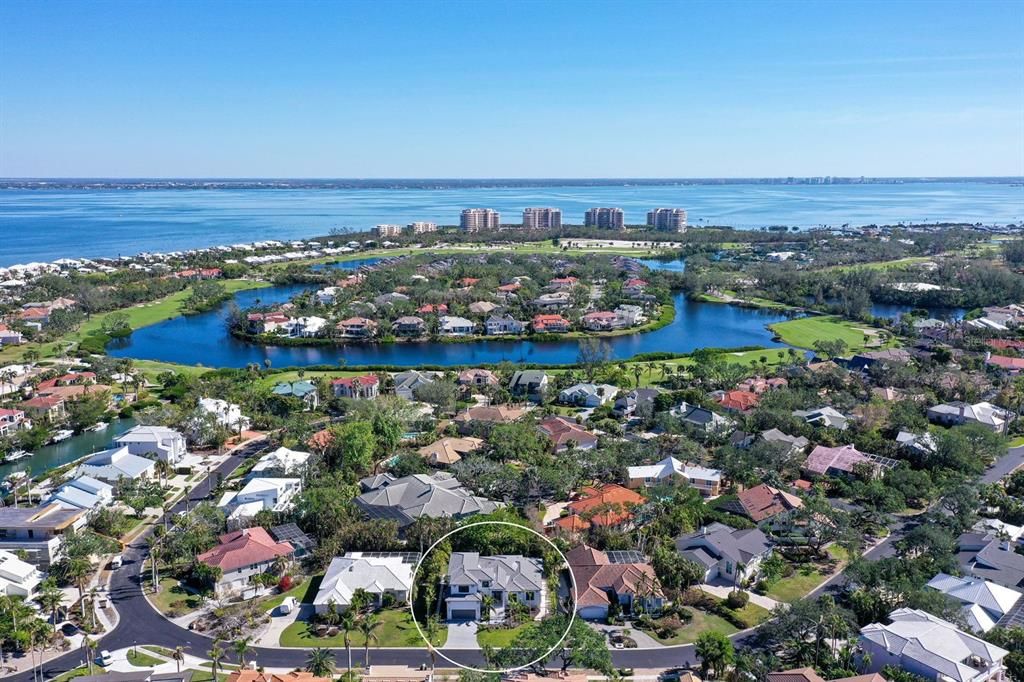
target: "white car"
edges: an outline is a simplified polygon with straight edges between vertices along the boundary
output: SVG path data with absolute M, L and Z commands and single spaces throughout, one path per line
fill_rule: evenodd
M 119 569 L 123 565 L 123 560 L 121 555 L 116 555 L 111 559 L 110 564 L 110 568 L 113 570 Z
M 108 650 L 102 650 L 99 655 L 98 662 L 103 666 L 109 666 L 112 662 L 112 653 Z

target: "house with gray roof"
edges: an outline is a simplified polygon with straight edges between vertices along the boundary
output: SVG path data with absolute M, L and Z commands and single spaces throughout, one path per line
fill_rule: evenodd
M 509 386 L 509 390 L 513 396 L 520 397 L 524 397 L 538 402 L 542 400 L 548 387 L 548 377 L 542 370 L 521 370 L 514 373 Z
M 706 433 L 722 433 L 733 428 L 735 424 L 733 420 L 718 414 L 706 408 L 689 404 L 685 400 L 682 404 L 670 410 L 670 415 L 678 419 L 687 426 Z
M 612 400 L 618 392 L 618 387 L 608 384 L 578 383 L 559 392 L 558 400 L 560 403 L 582 407 L 598 407 Z
M 438 375 L 432 372 L 423 372 L 416 370 L 409 370 L 393 374 L 394 389 L 396 395 L 410 401 L 416 400 L 415 394 L 418 389 L 434 382 Z
M 776 428 L 772 428 L 761 433 L 761 439 L 770 443 L 776 444 L 783 448 L 790 454 L 793 454 L 805 451 L 809 444 L 809 440 L 802 436 L 792 436 L 787 434 Z
M 720 579 L 736 584 L 742 584 L 757 575 L 762 561 L 772 553 L 772 545 L 766 535 L 758 528 L 738 530 L 716 522 L 693 533 L 679 537 L 676 541 L 676 549 L 683 557 L 696 562 L 705 567 L 705 583 Z
M 850 418 L 829 406 L 807 410 L 797 410 L 792 412 L 793 416 L 802 419 L 808 424 L 820 427 L 833 428 L 840 430 L 845 430 L 848 426 Z
M 970 531 L 960 535 L 957 542 L 957 559 L 961 569 L 965 574 L 988 580 L 1003 586 L 1017 589 L 1024 587 L 1024 556 L 1015 551 L 1015 542 L 999 538 L 991 533 Z
M 659 393 L 657 389 L 639 388 L 630 391 L 616 400 L 613 406 L 613 414 L 619 418 L 638 416 L 649 416 L 653 414 L 654 408 L 654 401 Z
M 78 468 L 76 472 L 78 476 L 87 476 L 115 485 L 121 478 L 133 480 L 144 478 L 153 478 L 155 471 L 155 460 L 131 454 L 128 446 L 121 446 L 98 452 L 88 457 Z
M 64 484 L 52 492 L 46 503 L 55 503 L 66 509 L 92 511 L 113 503 L 113 486 L 89 476 L 81 476 Z
M 461 485 L 458 479 L 446 472 L 437 472 L 432 475 L 418 474 L 398 478 L 386 473 L 363 478 L 360 482 L 363 493 L 355 498 L 355 504 L 369 517 L 377 519 L 394 519 L 402 529 L 422 516 L 433 518 L 449 517 L 457 520 L 481 513 L 490 513 L 505 505 L 475 495 Z
M 446 579 L 448 590 L 446 605 L 448 620 L 481 620 L 481 606 L 483 598 L 487 596 L 491 597 L 494 612 L 501 613 L 511 601 L 517 601 L 535 610 L 542 610 L 544 585 L 542 559 L 515 555 L 482 556 L 475 552 L 453 552 L 450 557 Z
M 140 456 L 151 455 L 172 465 L 179 463 L 187 455 L 186 438 L 179 432 L 168 427 L 140 425 L 134 427 L 114 440 L 114 445 L 118 447 L 127 447 L 131 454 Z
M 397 602 L 407 602 L 412 588 L 413 574 L 419 555 L 406 553 L 371 553 L 351 552 L 342 557 L 334 558 L 328 567 L 313 602 L 315 612 L 320 615 L 328 611 L 332 602 L 341 613 L 350 606 L 352 597 L 356 590 L 363 590 L 372 598 L 375 606 L 380 604 L 385 595 L 390 595 Z
M 947 426 L 960 425 L 970 423 L 979 424 L 998 433 L 1005 433 L 1010 422 L 1014 417 L 1013 413 L 998 407 L 988 402 L 982 402 L 971 404 L 959 401 L 936 405 L 927 409 L 927 417 L 931 422 Z
M 1020 600 L 1024 595 L 1021 591 L 1000 585 L 975 577 L 959 577 L 940 573 L 927 583 L 927 587 L 958 601 L 962 606 L 961 610 L 965 622 L 971 630 L 977 633 L 985 633 L 995 627 L 1001 618 L 1007 614 Z
M 1009 652 L 961 630 L 951 623 L 921 610 L 902 608 L 889 614 L 890 624 L 873 623 L 861 628 L 859 642 L 870 672 L 878 672 L 887 666 L 893 666 L 928 680 L 939 680 L 957 682 L 1000 682 L 1007 676 L 1003 660 Z

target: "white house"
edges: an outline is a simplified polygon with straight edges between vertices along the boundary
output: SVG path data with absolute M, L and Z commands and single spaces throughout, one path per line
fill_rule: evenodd
M 311 455 L 307 452 L 297 451 L 284 447 L 280 447 L 275 450 L 262 456 L 252 468 L 247 476 L 249 478 L 282 477 L 291 477 L 299 475 Z
M 449 590 L 446 605 L 448 620 L 482 620 L 481 608 L 483 597 L 489 596 L 493 603 L 493 614 L 501 614 L 510 601 L 515 600 L 533 609 L 542 609 L 544 585 L 542 559 L 513 555 L 480 556 L 477 552 L 453 552 L 450 557 L 446 580 Z
M 327 325 L 327 319 L 316 316 L 306 316 L 297 318 L 291 319 L 285 327 L 291 337 L 311 338 L 319 335 Z
M 523 334 L 526 325 L 521 321 L 517 320 L 508 314 L 499 316 L 497 315 L 492 315 L 485 321 L 486 335 Z
M 119 447 L 126 447 L 132 455 L 154 455 L 158 459 L 174 465 L 182 460 L 187 453 L 185 437 L 181 433 L 169 428 L 158 426 L 136 426 L 114 440 L 114 444 Z
M 939 572 L 926 586 L 961 602 L 964 619 L 971 630 L 977 633 L 984 633 L 994 628 L 999 620 L 1011 610 L 1024 594 L 1017 590 L 971 576 L 958 577 Z
M 622 304 L 615 308 L 613 312 L 615 313 L 618 320 L 618 326 L 625 327 L 635 326 L 646 322 L 646 318 L 644 314 L 644 310 L 642 306 L 631 304 Z
M 374 605 L 380 605 L 385 594 L 389 594 L 398 602 L 407 602 L 412 586 L 414 563 L 407 554 L 397 553 L 391 554 L 351 552 L 332 560 L 322 580 L 317 594 L 313 601 L 315 613 L 324 614 L 333 602 L 339 611 L 344 611 L 349 607 L 353 593 L 358 589 L 362 589 L 374 599 Z
M 586 383 L 580 383 L 559 392 L 559 402 L 582 407 L 597 407 L 613 400 L 618 392 L 618 388 L 614 385 Z
M 336 286 L 331 286 L 318 290 L 315 295 L 318 302 L 323 305 L 330 305 L 334 304 L 337 295 L 340 288 Z
M 131 454 L 127 446 L 113 448 L 96 453 L 90 456 L 77 468 L 76 473 L 79 477 L 91 477 L 108 483 L 115 484 L 122 478 L 132 480 L 143 478 L 151 478 L 155 476 L 155 460 Z
M 34 595 L 38 586 L 44 578 L 43 573 L 30 563 L 23 561 L 11 552 L 0 550 L 0 594 L 13 597 L 19 596 L 29 600 Z
M 470 320 L 460 317 L 448 315 L 439 317 L 438 324 L 439 333 L 443 335 L 452 336 L 463 336 L 475 334 L 476 324 Z
M 90 476 L 81 476 L 66 483 L 52 492 L 46 503 L 56 503 L 67 509 L 77 509 L 92 511 L 113 503 L 113 487 L 109 484 L 96 479 Z
M 254 478 L 249 480 L 243 488 L 236 492 L 231 491 L 224 493 L 218 503 L 218 507 L 225 510 L 229 526 L 238 526 L 253 518 L 259 512 L 265 510 L 280 512 L 290 510 L 293 499 L 301 490 L 301 478 Z
M 1007 677 L 1003 660 L 1009 652 L 961 630 L 949 622 L 921 610 L 902 608 L 889 614 L 890 624 L 872 623 L 860 629 L 859 647 L 870 659 L 869 672 L 877 672 L 889 664 L 929 680 L 961 682 L 1001 682 Z
M 199 400 L 199 408 L 207 413 L 212 414 L 221 425 L 235 431 L 247 430 L 250 425 L 250 419 L 242 415 L 240 405 L 229 403 L 221 399 L 209 398 L 203 398 Z
M 677 551 L 684 557 L 705 567 L 705 582 L 719 577 L 740 584 L 753 577 L 759 572 L 761 562 L 771 554 L 772 546 L 766 535 L 758 528 L 738 530 L 716 522 L 694 533 L 682 536 L 676 540 Z
M 275 563 L 282 558 L 290 560 L 294 553 L 294 547 L 288 542 L 277 542 L 261 527 L 250 528 L 233 531 L 220 536 L 217 545 L 208 551 L 198 555 L 197 560 L 209 566 L 220 569 L 221 575 L 215 587 L 216 595 L 223 597 L 242 592 L 250 586 L 252 576 L 271 571 Z

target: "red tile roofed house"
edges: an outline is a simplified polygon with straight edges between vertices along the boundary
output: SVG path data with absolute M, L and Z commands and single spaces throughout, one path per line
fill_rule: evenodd
M 462 385 L 471 386 L 493 386 L 499 383 L 498 377 L 490 370 L 478 368 L 463 370 L 458 377 L 458 383 Z
M 497 291 L 504 293 L 513 293 L 521 289 L 523 285 L 517 281 L 507 284 L 501 285 L 497 287 Z
M 991 339 L 986 342 L 991 347 L 998 350 L 1016 349 L 1014 350 L 1024 350 L 1024 340 L 1004 339 Z
M 803 507 L 803 501 L 798 497 L 763 483 L 737 493 L 737 503 L 747 517 L 756 523 L 772 519 L 777 516 L 791 510 Z
M 21 310 L 17 313 L 17 317 L 24 322 L 35 322 L 41 324 L 46 324 L 49 320 L 51 309 L 44 307 L 33 307 Z
M 269 333 L 277 330 L 286 325 L 290 322 L 290 318 L 287 314 L 280 312 L 269 312 L 267 313 L 251 313 L 247 315 L 247 319 L 250 331 L 254 333 Z
M 52 424 L 62 421 L 66 415 L 64 398 L 58 395 L 38 395 L 20 404 L 25 412 L 35 418 L 43 419 Z
M 602 331 L 611 330 L 617 328 L 619 319 L 616 313 L 608 311 L 597 311 L 585 314 L 581 318 L 581 323 L 584 328 L 591 331 Z
M 1024 358 L 1020 358 L 1005 356 L 993 355 L 989 355 L 986 359 L 986 365 L 999 368 L 1011 374 L 1019 374 L 1024 368 Z
M 221 268 L 205 268 L 200 270 L 200 277 L 204 279 L 211 279 L 220 278 L 223 274 Z
M 737 385 L 737 389 L 751 392 L 759 394 L 772 390 L 788 386 L 788 381 L 784 378 L 776 377 L 772 378 L 752 377 L 741 382 Z
M 572 533 L 588 529 L 591 525 L 606 527 L 623 527 L 629 525 L 634 517 L 632 507 L 646 503 L 646 498 L 634 491 L 616 484 L 605 484 L 598 488 L 588 487 L 583 490 L 580 498 L 570 503 L 566 508 L 569 514 L 549 523 L 549 530 L 564 530 Z
M 759 402 L 759 395 L 748 391 L 738 390 L 733 390 L 725 393 L 718 402 L 724 409 L 732 411 L 745 412 L 757 406 Z
M 532 324 L 533 331 L 540 333 L 563 333 L 569 331 L 571 324 L 569 320 L 558 314 L 538 314 L 533 317 Z
M 465 277 L 457 281 L 457 284 L 463 287 L 471 287 L 478 283 L 480 280 L 479 278 Z
M 859 468 L 864 466 L 874 469 L 876 476 L 884 469 L 890 468 L 895 465 L 895 461 L 860 452 L 851 444 L 837 447 L 816 446 L 803 464 L 804 472 L 810 476 L 848 476 L 856 473 Z
M 577 615 L 587 620 L 603 620 L 607 618 L 611 599 L 616 599 L 624 612 L 631 612 L 633 603 L 637 602 L 641 604 L 645 613 L 660 610 L 664 603 L 664 595 L 651 565 L 647 563 L 613 563 L 605 553 L 586 545 L 580 545 L 566 553 L 566 559 L 576 581 L 577 594 L 576 599 Z
M 629 295 L 635 295 L 643 293 L 644 289 L 650 284 L 646 281 L 638 278 L 633 278 L 626 281 L 623 285 L 623 293 Z
M 335 396 L 338 397 L 354 399 L 375 399 L 379 393 L 379 378 L 375 375 L 369 374 L 363 376 L 339 378 L 332 380 L 331 385 Z
M 562 452 L 571 448 L 579 450 L 589 450 L 595 448 L 598 442 L 598 437 L 592 433 L 580 427 L 574 422 L 558 416 L 546 419 L 538 424 L 538 430 L 550 439 L 556 452 Z
M 0 408 L 0 436 L 8 436 L 12 435 L 19 429 L 31 427 L 31 422 L 27 420 L 24 411 L 18 409 Z
M 578 283 L 578 278 L 571 276 L 567 277 L 559 278 L 554 278 L 549 281 L 549 285 L 552 289 L 559 290 L 570 289 Z
M 447 314 L 449 309 L 447 304 L 442 303 L 440 304 L 426 304 L 417 309 L 417 312 L 421 314 Z
M 252 575 L 269 572 L 275 560 L 279 557 L 291 557 L 295 551 L 292 545 L 286 542 L 279 543 L 272 539 L 265 529 L 259 526 L 223 534 L 218 539 L 218 545 L 208 551 L 198 555 L 197 560 L 209 566 L 221 569 L 222 574 L 215 587 L 216 594 L 220 596 L 241 592 L 249 586 Z
M 353 317 L 341 321 L 336 324 L 336 329 L 344 336 L 348 338 L 366 338 L 372 336 L 377 328 L 377 322 L 368 318 L 360 317 Z
M 84 385 L 87 383 L 96 383 L 96 374 L 92 372 L 82 372 L 66 374 L 56 378 L 40 382 L 37 388 L 40 392 L 60 386 Z

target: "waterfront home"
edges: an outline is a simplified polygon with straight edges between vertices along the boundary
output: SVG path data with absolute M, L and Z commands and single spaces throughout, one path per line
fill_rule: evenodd
M 522 322 L 517 320 L 507 313 L 501 316 L 493 315 L 488 318 L 485 323 L 486 331 L 487 335 L 522 334 L 526 325 Z
M 964 621 L 974 633 L 984 633 L 990 631 L 1021 599 L 1024 594 L 1019 590 L 1007 587 L 975 577 L 958 577 L 939 572 L 926 586 L 960 602 Z
M 277 542 L 260 526 L 225 533 L 219 537 L 217 546 L 195 557 L 198 561 L 212 568 L 220 569 L 220 574 L 214 589 L 217 596 L 222 598 L 244 592 L 250 585 L 251 576 L 270 572 L 280 557 L 291 558 L 295 549 L 287 542 Z
M 570 449 L 583 450 L 589 450 L 595 448 L 598 443 L 598 436 L 582 428 L 572 421 L 563 417 L 554 416 L 541 421 L 537 426 L 538 431 L 550 440 L 555 453 L 563 452 Z
M 483 439 L 472 437 L 445 437 L 418 449 L 418 453 L 433 466 L 449 466 L 461 460 L 463 456 L 478 450 L 484 443 Z
M 127 446 L 120 446 L 98 452 L 91 455 L 81 464 L 77 468 L 75 473 L 79 476 L 88 476 L 115 485 L 122 479 L 135 480 L 151 478 L 155 478 L 155 460 L 132 454 Z
M 569 320 L 558 314 L 538 314 L 533 317 L 531 324 L 532 330 L 536 333 L 564 333 L 570 331 L 571 323 Z
M 320 305 L 333 305 L 341 288 L 336 286 L 330 286 L 319 290 L 315 293 L 315 297 Z
M 651 487 L 661 484 L 683 482 L 698 490 L 705 497 L 716 497 L 721 494 L 722 472 L 716 469 L 686 464 L 670 455 L 664 459 L 652 465 L 631 466 L 627 468 L 627 485 L 632 489 Z
M 500 383 L 498 377 L 490 370 L 479 368 L 474 368 L 461 371 L 457 380 L 459 385 L 474 388 L 479 388 L 491 386 L 496 386 Z
M 792 412 L 792 415 L 805 421 L 805 423 L 820 427 L 833 428 L 840 430 L 845 430 L 848 426 L 850 418 L 829 406 L 807 410 L 796 410 Z
M 255 464 L 246 475 L 247 478 L 279 478 L 297 477 L 301 475 L 311 455 L 307 452 L 292 450 L 282 446 L 260 457 Z
M 23 549 L 26 555 L 25 560 L 44 571 L 55 561 L 61 557 L 61 537 L 65 532 L 82 530 L 87 522 L 86 511 L 79 509 L 66 509 L 58 504 L 47 504 L 36 507 L 0 507 L 0 550 L 16 553 Z
M 609 311 L 595 311 L 583 315 L 580 319 L 580 323 L 583 328 L 589 331 L 607 331 L 615 329 L 619 327 L 619 318 L 616 313 Z
M 809 440 L 803 436 L 793 437 L 775 428 L 760 433 L 761 440 L 777 445 L 785 450 L 789 454 L 795 454 L 804 451 L 809 444 Z
M 597 407 L 613 400 L 618 391 L 618 387 L 607 384 L 579 383 L 560 391 L 558 397 L 560 403 L 582 407 Z
M 396 336 L 405 337 L 416 337 L 424 335 L 427 330 L 426 322 L 421 317 L 413 316 L 403 316 L 396 319 L 392 325 L 392 330 Z
M 301 380 L 294 382 L 283 382 L 276 384 L 272 391 L 274 395 L 296 398 L 302 402 L 304 407 L 304 411 L 315 410 L 319 404 L 319 392 L 317 387 L 313 382 L 306 380 Z
M 58 395 L 38 395 L 21 403 L 20 406 L 26 414 L 30 415 L 33 419 L 40 419 L 50 424 L 54 424 L 62 422 L 66 418 L 65 399 Z
M 761 563 L 772 553 L 772 546 L 766 535 L 758 528 L 737 530 L 723 524 L 715 522 L 693 533 L 682 536 L 676 540 L 676 549 L 685 558 L 700 564 L 705 569 L 704 582 L 710 582 L 716 579 L 723 579 L 739 585 L 753 578 L 759 573 Z
M 361 376 L 337 378 L 331 381 L 331 385 L 335 397 L 353 399 L 366 399 L 371 400 L 376 399 L 379 393 L 379 379 L 376 375 L 369 374 Z
M 459 429 L 460 433 L 472 433 L 477 424 L 486 425 L 507 424 L 518 420 L 524 416 L 526 412 L 525 408 L 502 405 L 495 406 L 478 406 L 466 408 L 453 419 Z
M 566 514 L 548 524 L 548 532 L 560 530 L 573 534 L 584 532 L 593 526 L 622 529 L 631 527 L 635 518 L 634 509 L 646 502 L 646 498 L 634 491 L 614 483 L 609 483 L 596 487 L 587 487 L 582 490 L 579 497 L 568 504 L 565 509 Z
M 90 512 L 113 503 L 114 496 L 113 487 L 109 484 L 98 480 L 90 476 L 80 476 L 59 487 L 51 493 L 46 503 L 57 504 L 66 509 L 75 509 Z
M 638 278 L 632 278 L 627 280 L 623 283 L 622 292 L 625 295 L 629 297 L 634 297 L 643 294 L 649 283 L 645 280 Z
M 870 672 L 877 672 L 890 665 L 927 680 L 948 680 L 956 682 L 1002 682 L 1006 677 L 1006 669 L 1003 661 L 1009 652 L 961 630 L 951 623 L 919 609 L 901 608 L 889 614 L 889 624 L 873 623 L 861 628 L 858 645 L 864 654 L 863 658 Z
M 946 426 L 962 425 L 968 423 L 979 424 L 997 433 L 1005 433 L 1010 422 L 1014 417 L 1013 413 L 998 407 L 988 402 L 982 402 L 971 404 L 959 401 L 931 406 L 927 410 L 927 417 L 931 422 Z
M 852 443 L 837 447 L 816 446 L 808 456 L 802 467 L 806 475 L 813 477 L 827 476 L 840 477 L 849 476 L 863 472 L 874 477 L 880 475 L 886 470 L 893 468 L 897 464 L 896 460 L 858 451 Z
M 456 316 L 446 316 L 439 317 L 438 324 L 438 328 L 439 334 L 446 336 L 466 336 L 474 334 L 476 329 L 476 324 L 468 319 Z
M 182 433 L 166 427 L 138 425 L 114 439 L 115 447 L 126 447 L 131 454 L 140 456 L 153 455 L 158 459 L 172 465 L 179 463 L 187 455 L 186 440 Z
M 393 519 L 402 529 L 421 517 L 462 519 L 481 513 L 490 513 L 505 505 L 475 495 L 461 485 L 457 478 L 444 472 L 437 472 L 432 475 L 419 474 L 398 478 L 386 473 L 367 477 L 359 481 L 362 492 L 354 501 L 357 507 L 372 519 Z
M 216 505 L 226 512 L 228 527 L 238 527 L 250 521 L 261 511 L 286 512 L 292 508 L 294 498 L 302 489 L 301 478 L 280 478 L 258 477 L 249 479 L 241 490 L 225 492 Z
M 803 501 L 797 496 L 763 483 L 755 486 L 744 490 L 737 493 L 736 510 L 751 520 L 755 523 L 770 522 L 781 516 L 804 506 Z
M 364 339 L 372 337 L 376 332 L 378 325 L 376 321 L 363 317 L 352 317 L 347 319 L 339 321 L 335 326 L 335 328 L 343 338 Z
M 468 309 L 470 313 L 477 315 L 486 315 L 500 308 L 497 304 L 487 301 L 476 301 L 469 304 Z
M 269 333 L 275 332 L 286 327 L 290 322 L 291 318 L 283 312 L 268 312 L 266 313 L 248 313 L 247 320 L 249 331 L 256 334 Z
M 621 328 L 636 326 L 646 322 L 646 315 L 642 306 L 631 304 L 620 304 L 613 311 L 617 318 L 615 325 Z
M 240 432 L 248 429 L 252 420 L 242 414 L 240 406 L 221 399 L 209 398 L 200 398 L 198 405 L 200 410 L 210 415 L 222 426 L 236 432 Z
M 25 411 L 20 409 L 0 408 L 0 437 L 12 437 L 18 430 L 31 428 L 31 421 L 26 418 Z
M 514 396 L 527 398 L 534 401 L 539 402 L 543 399 L 548 387 L 548 376 L 541 370 L 522 370 L 515 372 L 510 382 L 509 389 L 510 393 Z
M 721 433 L 734 428 L 734 423 L 731 419 L 717 414 L 705 408 L 695 405 L 684 402 L 670 410 L 670 415 L 676 418 L 689 427 L 707 433 Z
M 327 324 L 327 319 L 317 316 L 305 316 L 291 319 L 283 328 L 291 338 L 313 338 L 319 336 L 323 331 Z
M 623 612 L 630 613 L 635 603 L 640 605 L 645 613 L 657 612 L 664 606 L 665 598 L 652 566 L 633 552 L 606 552 L 581 544 L 566 553 L 566 559 L 576 583 L 576 615 L 586 620 L 604 620 L 608 617 L 610 604 L 614 602 L 619 604 Z
M 490 614 L 482 614 L 482 597 L 489 596 L 493 603 L 492 607 L 500 615 L 511 601 L 516 601 L 534 610 L 540 610 L 543 606 L 541 597 L 545 590 L 542 559 L 517 555 L 505 555 L 483 556 L 476 552 L 453 552 L 450 556 L 445 582 L 448 587 L 448 596 L 445 601 L 447 619 L 451 621 L 468 620 L 487 620 Z
M 407 553 L 349 552 L 343 556 L 334 558 L 330 563 L 322 579 L 313 603 L 315 614 L 325 614 L 333 603 L 338 612 L 344 612 L 349 608 L 354 593 L 359 589 L 371 598 L 371 606 L 380 607 L 386 594 L 397 603 L 407 602 L 412 588 L 413 572 L 419 555 L 411 555 Z
M 613 406 L 613 415 L 618 418 L 629 418 L 642 415 L 651 416 L 654 410 L 654 400 L 660 392 L 656 389 L 646 388 L 632 389 L 624 395 L 616 399 Z
M 32 599 L 44 577 L 43 573 L 30 563 L 23 561 L 11 552 L 0 550 L 0 596 L 20 597 L 26 600 Z
M 423 372 L 416 370 L 409 370 L 393 374 L 394 391 L 396 395 L 407 400 L 412 401 L 416 400 L 415 394 L 417 390 L 434 382 L 438 376 L 436 373 L 428 372 Z
M 567 292 L 557 292 L 555 293 L 546 293 L 533 300 L 532 305 L 537 308 L 548 310 L 561 310 L 569 308 L 572 304 L 571 294 Z

